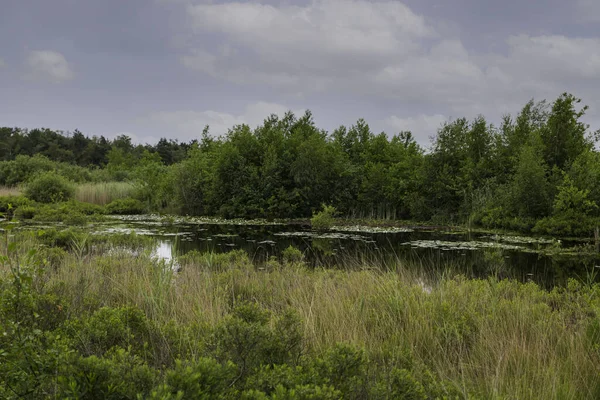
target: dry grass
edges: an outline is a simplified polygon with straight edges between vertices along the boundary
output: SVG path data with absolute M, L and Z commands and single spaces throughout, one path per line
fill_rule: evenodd
M 0 197 L 5 196 L 17 196 L 21 194 L 21 192 L 19 188 L 15 187 L 0 187 Z
M 102 206 L 108 204 L 114 200 L 131 197 L 134 191 L 134 187 L 133 184 L 126 182 L 102 182 L 100 183 L 87 183 L 78 185 L 76 191 L 75 197 L 78 201 L 90 203 Z
M 181 273 L 175 274 L 145 256 L 135 257 L 125 254 L 107 256 L 69 257 L 49 277 L 48 287 L 58 284 L 71 290 L 71 312 L 83 312 L 90 298 L 108 306 L 137 305 L 152 319 L 161 323 L 195 324 L 213 326 L 229 313 L 234 302 L 250 300 L 278 313 L 289 307 L 295 309 L 304 320 L 304 332 L 310 350 L 318 352 L 338 342 L 352 343 L 365 348 L 372 359 L 385 363 L 408 354 L 429 367 L 436 375 L 481 394 L 485 398 L 525 399 L 529 398 L 552 399 L 594 398 L 594 392 L 600 384 L 600 357 L 586 333 L 600 302 L 600 289 L 574 285 L 568 290 L 548 292 L 533 284 L 521 284 L 513 281 L 442 279 L 426 291 L 416 278 L 399 272 L 308 270 L 301 265 L 274 266 L 266 271 L 256 270 L 244 255 L 235 253 L 228 255 L 209 254 L 186 264 Z M 191 347 L 203 337 L 187 337 Z

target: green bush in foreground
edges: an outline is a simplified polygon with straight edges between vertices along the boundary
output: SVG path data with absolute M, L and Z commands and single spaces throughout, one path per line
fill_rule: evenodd
M 75 191 L 74 185 L 65 178 L 53 172 L 44 172 L 35 177 L 26 185 L 25 196 L 37 202 L 44 203 L 53 203 L 67 201 L 74 197 Z

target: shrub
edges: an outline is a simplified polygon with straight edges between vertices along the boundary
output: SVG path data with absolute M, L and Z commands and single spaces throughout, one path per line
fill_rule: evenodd
M 320 230 L 329 229 L 334 223 L 334 217 L 336 213 L 335 207 L 323 204 L 323 210 L 317 213 L 313 213 L 311 220 L 311 226 L 316 229 Z
M 118 199 L 113 201 L 106 206 L 106 210 L 108 214 L 125 215 L 132 215 L 143 214 L 146 210 L 145 205 L 140 201 L 136 199 L 128 198 L 126 199 Z
M 102 356 L 114 347 L 125 348 L 129 347 L 135 352 L 142 354 L 145 348 L 145 344 L 151 336 L 151 324 L 142 311 L 133 307 L 127 307 L 115 308 L 103 307 L 87 319 L 72 321 L 67 328 L 67 333 L 72 336 L 80 353 L 86 356 Z
M 366 397 L 366 382 L 367 360 L 364 351 L 357 349 L 345 344 L 337 344 L 328 350 L 323 357 L 316 360 L 315 367 L 318 378 L 326 383 L 332 384 L 336 388 L 349 396 L 344 398 L 355 398 L 357 399 Z
M 33 202 L 31 200 L 23 196 L 14 196 L 10 195 L 8 196 L 0 196 L 0 213 L 6 213 L 11 209 L 15 209 L 21 206 L 25 205 L 29 205 Z
M 38 208 L 33 206 L 24 206 L 17 208 L 15 212 L 14 213 L 14 217 L 19 220 L 26 220 L 33 219 L 36 214 L 38 210 Z
M 296 264 L 301 263 L 304 259 L 304 254 L 298 249 L 291 245 L 282 252 L 282 256 L 284 263 L 289 264 Z
M 174 369 L 166 372 L 166 384 L 154 390 L 162 395 L 158 398 L 176 399 L 178 393 L 182 393 L 184 399 L 208 399 L 235 398 L 235 396 L 226 396 L 227 392 L 232 392 L 231 385 L 235 381 L 237 372 L 235 366 L 231 363 L 221 363 L 211 358 L 202 358 L 195 362 L 187 362 L 177 361 Z
M 217 358 L 223 361 L 232 361 L 240 367 L 239 378 L 245 378 L 263 365 L 296 364 L 303 349 L 300 319 L 294 313 L 286 312 L 271 324 L 271 313 L 252 303 L 243 303 L 235 308 L 232 314 L 221 323 L 217 328 L 214 335 L 214 341 L 216 345 L 215 351 Z
M 134 399 L 139 395 L 144 395 L 149 393 L 158 380 L 158 372 L 150 367 L 140 358 L 123 349 L 116 348 L 104 357 L 100 358 L 96 356 L 84 357 L 75 357 L 63 366 L 61 373 L 58 377 L 58 398 L 87 399 Z
M 39 175 L 27 184 L 25 192 L 26 197 L 38 202 L 45 203 L 52 203 L 65 201 L 73 198 L 75 191 L 74 186 L 65 178 L 53 172 L 46 172 Z
M 35 210 L 33 220 L 41 222 L 62 222 L 69 225 L 83 225 L 88 222 L 89 216 L 87 216 L 78 209 L 77 206 L 70 203 L 64 203 L 62 204 L 55 204 L 38 206 Z
M 60 248 L 68 250 L 72 247 L 72 244 L 80 238 L 80 234 L 75 231 L 71 229 L 64 230 L 50 229 L 45 229 L 37 232 L 37 238 L 39 242 L 47 246 L 52 247 Z

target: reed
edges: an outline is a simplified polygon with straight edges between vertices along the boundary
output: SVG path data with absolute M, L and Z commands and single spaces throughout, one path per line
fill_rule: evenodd
M 98 183 L 86 183 L 77 185 L 75 197 L 78 201 L 90 203 L 98 205 L 105 205 L 115 200 L 130 197 L 134 194 L 135 188 L 133 184 L 128 182 L 102 182 Z
M 21 190 L 17 187 L 10 187 L 0 186 L 0 197 L 7 196 L 17 196 L 21 194 Z

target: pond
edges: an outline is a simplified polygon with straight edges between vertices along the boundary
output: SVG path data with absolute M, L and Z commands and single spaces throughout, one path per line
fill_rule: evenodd
M 522 282 L 532 281 L 546 288 L 565 284 L 570 277 L 585 281 L 600 281 L 600 256 L 593 243 L 582 241 L 568 241 L 546 238 L 461 231 L 442 227 L 428 227 L 424 226 L 381 228 L 358 226 L 339 226 L 323 232 L 312 231 L 310 226 L 297 223 L 197 218 L 163 217 L 151 215 L 110 217 L 106 222 L 96 223 L 92 229 L 94 234 L 129 233 L 151 236 L 156 239 L 155 255 L 169 262 L 176 262 L 176 258 L 193 250 L 204 252 L 227 252 L 236 249 L 244 250 L 258 268 L 273 256 L 280 260 L 285 249 L 292 245 L 303 253 L 305 262 L 311 267 L 353 269 L 370 268 L 406 270 L 430 279 L 460 274 L 470 278 L 482 278 L 492 275 L 502 278 L 516 279 Z M 39 229 L 43 226 L 23 225 L 22 229 Z
M 600 255 L 595 252 L 591 243 L 561 241 L 557 239 L 454 231 L 442 228 L 414 227 L 408 228 L 373 228 L 357 226 L 338 227 L 326 232 L 312 231 L 309 226 L 298 224 L 270 223 L 263 221 L 227 221 L 207 219 L 166 219 L 155 216 L 125 216 L 97 226 L 99 232 L 136 233 L 155 237 L 158 243 L 156 251 L 159 256 L 169 260 L 193 250 L 201 251 L 226 252 L 237 248 L 246 251 L 252 260 L 259 266 L 271 257 L 280 258 L 284 249 L 291 245 L 302 251 L 309 266 L 331 268 L 394 268 L 400 266 L 433 276 L 441 274 L 462 274 L 471 278 L 485 277 L 491 275 L 501 278 L 512 278 L 523 282 L 533 281 L 547 288 L 557 285 L 562 285 L 571 277 L 586 281 L 597 280 L 600 273 Z

